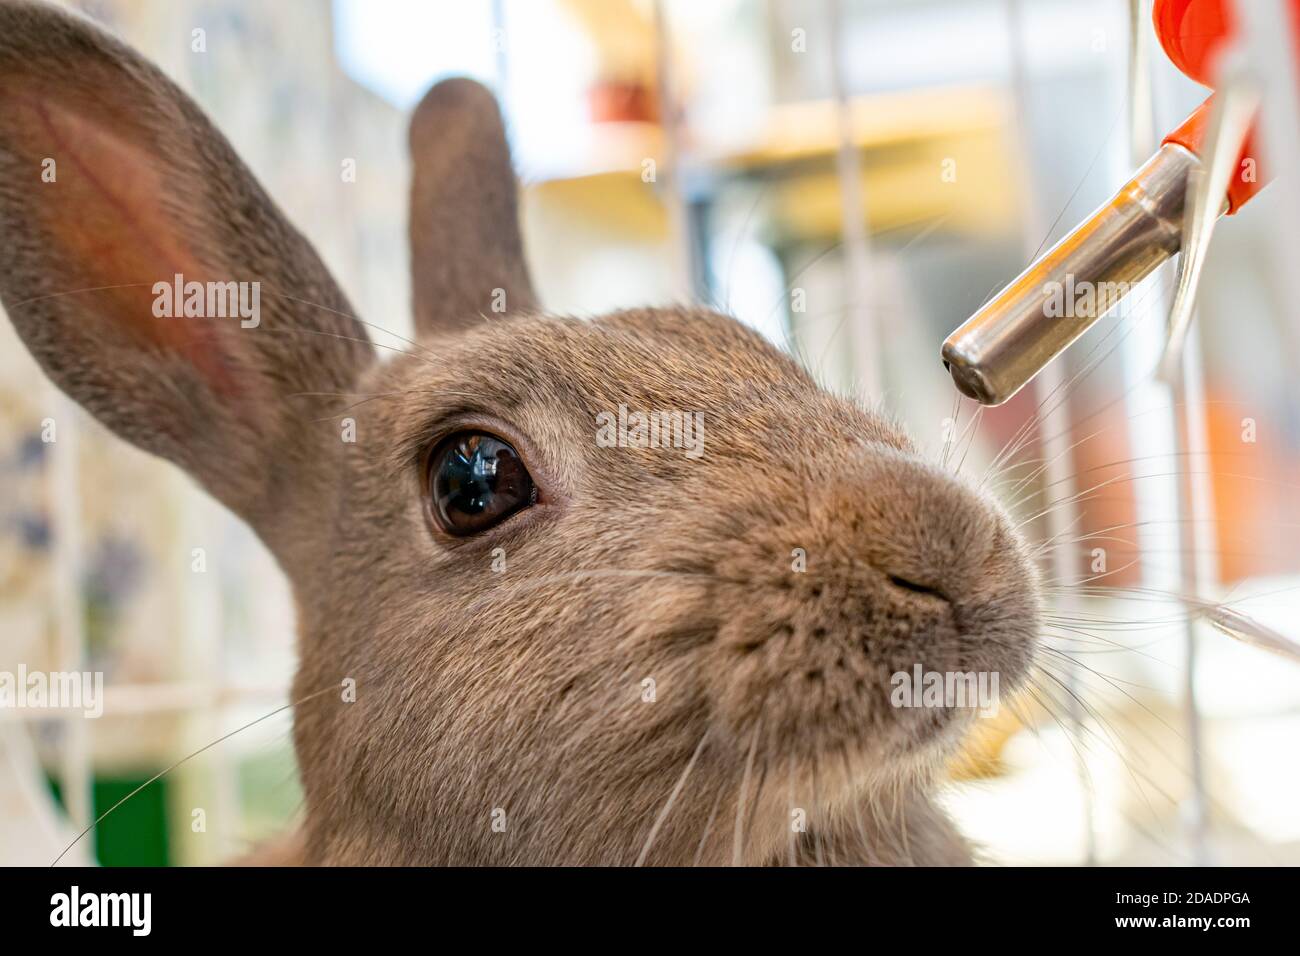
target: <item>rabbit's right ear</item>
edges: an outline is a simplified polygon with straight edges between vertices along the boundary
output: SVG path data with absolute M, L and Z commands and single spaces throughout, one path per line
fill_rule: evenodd
M 536 303 L 523 253 L 518 214 L 517 189 L 502 118 L 493 94 L 476 81 L 459 78 L 441 82 L 428 91 L 413 114 L 410 130 L 412 173 L 410 227 L 413 303 L 417 330 L 433 332 L 451 330 L 503 313 L 536 308 Z
M 216 497 L 247 519 L 282 559 L 313 531 L 315 492 L 331 479 L 322 462 L 338 449 L 340 430 L 322 396 L 346 394 L 373 356 L 366 334 L 313 249 L 284 218 L 198 107 L 150 64 L 87 20 L 44 4 L 0 0 L 0 299 L 21 337 L 52 379 L 107 426 L 142 448 L 181 464 Z

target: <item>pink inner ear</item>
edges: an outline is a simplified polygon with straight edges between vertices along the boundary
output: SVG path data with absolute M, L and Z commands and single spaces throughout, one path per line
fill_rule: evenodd
M 124 338 L 182 356 L 215 392 L 228 394 L 236 390 L 230 335 L 240 330 L 239 319 L 154 316 L 155 283 L 173 284 L 176 275 L 202 283 L 218 278 L 195 257 L 185 233 L 200 227 L 207 215 L 202 190 L 184 182 L 181 173 L 165 176 L 165 150 L 176 148 L 177 143 L 149 142 L 140 125 L 91 92 L 56 98 L 28 88 L 9 91 L 5 98 L 19 107 L 1 125 L 19 127 L 9 138 L 24 148 L 33 170 L 34 210 L 52 244 L 52 272 L 66 288 L 55 291 L 77 299 L 75 309 L 85 311 L 85 321 L 110 324 L 95 337 L 126 345 Z M 56 181 L 44 183 L 39 174 L 45 157 L 56 161 Z M 184 209 L 192 207 L 193 217 L 188 223 L 180 218 Z

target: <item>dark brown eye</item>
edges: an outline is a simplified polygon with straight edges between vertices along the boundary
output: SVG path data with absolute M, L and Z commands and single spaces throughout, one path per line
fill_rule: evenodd
M 481 432 L 465 431 L 450 436 L 434 452 L 429 461 L 429 485 L 433 515 L 442 529 L 455 536 L 469 536 L 486 530 L 518 511 L 537 502 L 537 489 L 514 448 L 495 436 Z

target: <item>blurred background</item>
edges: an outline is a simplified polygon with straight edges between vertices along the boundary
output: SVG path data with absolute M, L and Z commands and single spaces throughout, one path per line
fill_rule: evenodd
M 1020 700 L 974 730 L 944 798 L 964 830 L 998 863 L 1300 863 L 1300 667 L 1206 628 L 1177 600 L 1188 559 L 1199 570 L 1199 594 L 1300 638 L 1300 392 L 1289 377 L 1300 353 L 1285 272 L 1276 267 L 1280 217 L 1270 189 L 1219 228 L 1207 263 L 1197 323 L 1204 390 L 1193 449 L 1175 443 L 1171 398 L 1151 382 L 1174 273 L 1165 267 L 1056 363 L 1069 393 L 1027 389 L 1006 406 L 982 412 L 958 396 L 938 358 L 944 337 L 1126 180 L 1142 159 L 1207 93 L 1165 62 L 1143 12 L 1138 62 L 1150 100 L 1132 95 L 1132 4 L 1125 0 L 487 0 L 89 0 L 76 4 L 156 62 L 211 115 L 293 221 L 315 242 L 364 320 L 408 336 L 405 115 L 431 82 L 470 74 L 499 91 L 521 179 L 526 243 L 538 292 L 549 310 L 579 314 L 693 298 L 734 314 L 795 354 L 831 388 L 859 395 L 900 419 L 934 457 L 991 482 L 1039 543 L 1051 603 L 1042 672 Z M 294 613 L 284 579 L 250 533 L 171 468 L 119 442 L 54 392 L 5 323 L 0 323 L 0 670 L 99 670 L 106 675 L 104 716 L 0 709 L 0 863 L 48 864 L 91 821 L 171 765 L 256 719 L 267 718 L 199 753 L 123 803 L 64 859 L 109 865 L 218 863 L 291 824 L 300 809 L 284 694 L 294 665 Z M 1190 484 L 1202 501 L 1194 522 L 1176 504 Z

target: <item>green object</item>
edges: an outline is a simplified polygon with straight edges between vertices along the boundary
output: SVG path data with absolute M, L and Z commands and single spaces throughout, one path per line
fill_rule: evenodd
M 150 784 L 118 807 L 89 834 L 82 841 L 94 839 L 95 858 L 104 866 L 168 866 L 172 863 L 167 828 L 168 783 L 165 777 Z M 148 776 L 126 778 L 97 777 L 92 784 L 93 812 L 96 819 L 147 781 Z M 62 803 L 61 787 L 55 779 L 49 779 L 49 786 L 55 797 Z

